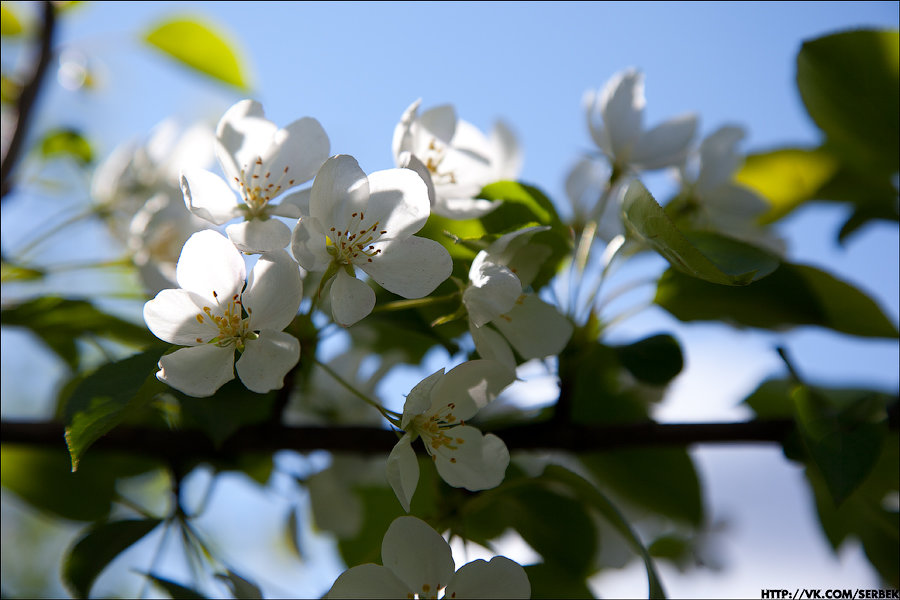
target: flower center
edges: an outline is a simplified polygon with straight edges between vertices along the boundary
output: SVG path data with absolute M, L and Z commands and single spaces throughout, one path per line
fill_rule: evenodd
M 213 343 L 220 347 L 226 347 L 233 344 L 238 350 L 243 351 L 246 339 L 256 339 L 257 335 L 250 330 L 250 309 L 243 307 L 240 294 L 234 294 L 230 300 L 224 304 L 220 301 L 217 293 L 213 290 L 213 295 L 218 305 L 214 308 L 205 305 L 201 312 L 196 315 L 197 322 L 204 323 L 208 320 L 216 326 L 218 334 L 205 343 Z M 197 343 L 204 343 L 203 338 L 196 338 Z M 245 310 L 248 317 L 242 317 Z
M 383 251 L 375 248 L 374 243 L 378 241 L 382 235 L 387 234 L 387 230 L 381 230 L 379 220 L 366 226 L 364 212 L 353 212 L 345 229 L 341 230 L 331 226 L 328 236 L 328 252 L 334 256 L 334 260 L 340 264 L 352 264 L 358 262 L 373 262 L 373 258 Z
M 465 440 L 451 435 L 452 428 L 464 423 L 453 414 L 455 403 L 448 403 L 447 405 L 433 412 L 417 415 L 412 422 L 412 429 L 422 437 L 427 451 L 434 458 L 434 453 L 443 448 L 453 451 L 458 450 Z M 451 457 L 449 462 L 456 462 L 456 459 Z
M 427 148 L 424 158 L 424 164 L 431 174 L 433 183 L 436 184 L 456 184 L 455 172 L 451 171 L 440 171 L 440 166 L 446 155 L 446 148 L 443 144 L 439 144 L 436 138 L 432 138 Z
M 248 219 L 253 218 L 264 218 L 268 216 L 267 209 L 269 201 L 294 184 L 295 180 L 289 179 L 285 182 L 289 169 L 286 165 L 281 173 L 275 173 L 276 177 L 266 169 L 261 157 L 257 157 L 252 165 L 243 167 L 239 177 L 235 177 L 235 182 L 239 185 L 241 195 L 244 201 Z

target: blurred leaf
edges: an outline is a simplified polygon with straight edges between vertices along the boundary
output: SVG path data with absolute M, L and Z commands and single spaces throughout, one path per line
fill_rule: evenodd
M 567 256 L 571 249 L 570 229 L 562 223 L 551 201 L 539 188 L 513 181 L 501 181 L 485 186 L 478 197 L 503 203 L 480 219 L 486 231 L 492 234 L 502 234 L 533 225 L 543 225 L 550 226 L 551 230 L 535 233 L 529 241 L 530 245 L 542 244 L 550 248 L 551 254 L 543 264 L 532 282 L 532 287 L 537 290 L 544 286 L 556 273 L 563 258 Z
M 397 499 L 392 489 L 388 487 L 379 487 L 368 486 L 357 489 L 363 508 L 363 524 L 356 536 L 352 538 L 338 540 L 338 546 L 341 556 L 348 567 L 371 562 L 381 564 L 381 546 L 384 535 L 393 520 L 398 517 L 406 514 Z M 414 494 L 413 501 L 417 500 Z
M 690 541 L 681 537 L 673 535 L 664 535 L 653 541 L 648 548 L 649 554 L 655 558 L 668 560 L 679 566 L 683 564 L 689 558 L 693 551 Z
M 7 104 L 11 104 L 17 102 L 20 96 L 23 87 L 21 83 L 15 79 L 3 73 L 0 77 L 0 102 Z
M 3 3 L 0 7 L 0 35 L 13 37 L 21 35 L 24 30 L 22 23 L 18 16 L 7 3 Z
M 256 585 L 230 570 L 226 570 L 226 574 L 217 573 L 216 578 L 226 583 L 231 590 L 235 598 L 239 599 L 256 600 L 262 599 L 262 595 L 260 589 Z
M 78 369 L 80 361 L 76 338 L 93 335 L 110 338 L 119 342 L 137 347 L 143 347 L 157 340 L 146 328 L 103 313 L 87 301 L 66 299 L 58 297 L 47 296 L 31 300 L 14 307 L 0 311 L 0 319 L 3 325 L 21 326 L 30 329 L 41 339 L 74 370 Z
M 75 597 L 87 598 L 94 581 L 107 566 L 111 562 L 123 552 L 157 527 L 162 521 L 158 519 L 144 519 L 142 520 L 126 520 L 103 523 L 92 526 L 75 544 L 68 552 L 63 560 L 63 581 Z
M 679 230 L 639 180 L 635 180 L 629 185 L 623 200 L 624 222 L 630 233 L 647 243 L 671 263 L 673 267 L 684 273 L 709 282 L 730 286 L 743 286 L 767 276 L 777 268 L 779 261 L 775 256 L 763 250 L 726 236 L 710 232 L 693 232 L 686 234 Z
M 105 364 L 79 382 L 70 395 L 65 407 L 66 441 L 71 456 L 73 472 L 77 470 L 80 460 L 86 451 L 96 440 L 150 403 L 156 395 L 169 388 L 155 377 L 160 352 L 154 349 L 117 362 Z
M 824 200 L 849 203 L 854 211 L 839 231 L 838 241 L 843 243 L 849 235 L 871 220 L 879 219 L 897 222 L 900 218 L 900 206 L 898 202 L 897 189 L 893 182 L 893 175 L 889 173 L 872 174 L 844 165 L 819 191 L 818 196 Z
M 875 169 L 892 173 L 900 169 L 900 152 L 897 141 L 900 134 L 900 31 L 853 30 L 822 37 L 804 43 L 797 57 L 797 85 L 809 115 L 826 134 L 828 147 L 847 161 L 865 170 Z
M 168 579 L 163 578 L 150 574 L 143 574 L 155 584 L 165 590 L 173 600 L 202 600 L 207 597 L 194 590 L 172 581 Z
M 109 513 L 115 494 L 115 483 L 118 478 L 131 476 L 156 468 L 158 464 L 145 458 L 96 452 L 91 460 L 75 473 L 71 472 L 71 462 L 64 450 L 60 439 L 60 447 L 51 449 L 37 448 L 4 443 L 0 461 L 0 483 L 36 508 L 64 518 L 79 521 L 95 521 L 105 518 Z
M 574 578 L 568 573 L 552 564 L 541 563 L 523 566 L 531 586 L 531 599 L 590 599 L 594 598 L 584 579 Z
M 878 395 L 864 395 L 845 405 L 838 405 L 831 399 L 805 387 L 799 387 L 793 394 L 797 420 L 802 438 L 812 460 L 821 472 L 835 505 L 840 506 L 868 475 L 881 453 L 881 447 L 887 432 L 886 416 L 883 403 Z
M 216 446 L 220 446 L 225 440 L 242 427 L 265 422 L 271 415 L 277 395 L 275 391 L 264 394 L 258 394 L 250 391 L 236 378 L 223 385 L 213 396 L 202 398 L 194 398 L 173 390 L 171 391 L 180 401 L 183 420 L 181 426 L 186 429 L 198 429 L 206 433 Z
M 0 282 L 6 283 L 12 281 L 31 281 L 42 278 L 46 275 L 43 271 L 36 269 L 22 266 L 3 261 L 0 265 Z
M 660 386 L 666 385 L 681 372 L 684 362 L 679 342 L 672 336 L 667 334 L 658 334 L 627 345 L 613 347 L 620 362 L 627 370 L 639 380 L 648 384 Z
M 93 161 L 94 153 L 91 145 L 81 133 L 73 129 L 62 128 L 51 130 L 44 135 L 40 142 L 40 154 L 45 159 L 52 159 L 60 157 L 67 157 L 72 158 L 83 165 L 89 164 Z
M 631 449 L 620 449 L 615 452 L 587 454 L 581 457 L 582 462 L 587 466 L 604 488 L 614 491 L 616 496 L 671 519 L 698 526 L 703 522 L 704 510 L 700 482 L 691 457 L 684 448 L 635 448 Z
M 598 511 L 629 543 L 638 555 L 643 559 L 648 574 L 648 597 L 653 598 L 665 598 L 665 592 L 655 568 L 654 562 L 649 553 L 639 538 L 613 503 L 599 490 L 589 482 L 578 475 L 558 465 L 548 465 L 541 477 L 566 484 L 582 502 Z
M 767 200 L 770 206 L 769 211 L 759 220 L 765 224 L 775 222 L 786 215 L 805 202 L 817 199 L 819 190 L 837 172 L 839 165 L 837 159 L 821 149 L 785 148 L 768 152 L 748 155 L 743 166 L 736 175 L 736 182 L 755 190 Z
M 655 302 L 681 321 L 722 321 L 738 325 L 779 330 L 801 325 L 814 325 L 853 335 L 868 337 L 897 338 L 898 330 L 875 302 L 862 292 L 849 284 L 813 267 L 783 263 L 773 274 L 766 278 L 741 288 L 720 286 L 689 277 L 670 269 L 659 278 Z
M 233 42 L 224 34 L 216 31 L 214 27 L 190 18 L 171 18 L 150 28 L 143 36 L 144 41 L 162 51 L 183 64 L 213 78 L 247 92 L 249 87 L 243 65 Z

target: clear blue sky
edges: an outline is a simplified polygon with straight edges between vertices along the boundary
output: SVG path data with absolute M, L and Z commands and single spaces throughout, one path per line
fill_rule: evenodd
M 425 107 L 452 102 L 461 117 L 486 130 L 500 116 L 514 127 L 525 151 L 522 179 L 535 184 L 561 203 L 564 175 L 580 153 L 591 147 L 580 102 L 585 89 L 599 88 L 614 72 L 633 65 L 646 72 L 647 125 L 689 110 L 699 113 L 704 135 L 726 122 L 746 126 L 745 150 L 758 151 L 784 145 L 816 144 L 818 133 L 803 111 L 794 83 L 794 59 L 803 40 L 851 27 L 898 27 L 898 2 L 768 2 L 764 3 L 420 2 L 381 3 L 325 2 L 118 2 L 87 4 L 68 15 L 61 39 L 89 56 L 105 75 L 106 85 L 90 97 L 59 90 L 42 105 L 45 121 L 89 126 L 103 155 L 129 136 L 142 135 L 167 116 L 215 119 L 242 95 L 197 77 L 138 44 L 138 34 L 156 19 L 183 13 L 201 15 L 231 34 L 244 51 L 255 86 L 253 96 L 262 102 L 270 119 L 282 125 L 305 115 L 317 117 L 329 134 L 333 152 L 353 154 L 367 172 L 392 167 L 391 134 L 408 103 L 421 96 Z M 864 341 L 810 330 L 786 337 L 762 334 L 738 338 L 724 328 L 684 327 L 653 311 L 622 330 L 627 336 L 672 329 L 686 340 L 689 363 L 714 368 L 713 356 L 725 350 L 733 360 L 746 360 L 744 371 L 732 374 L 731 387 L 706 388 L 708 412 L 684 391 L 663 413 L 671 420 L 722 418 L 746 390 L 748 374 L 758 378 L 778 366 L 768 350 L 774 341 L 787 342 L 799 365 L 813 378 L 875 384 L 890 390 L 898 388 L 897 343 Z M 818 265 L 859 285 L 879 300 L 896 324 L 900 315 L 898 295 L 898 239 L 896 226 L 871 226 L 842 250 L 831 243 L 843 212 L 832 208 L 803 211 L 784 226 L 792 241 L 791 259 Z M 811 550 L 813 562 L 806 572 L 805 587 L 819 587 L 815 561 L 827 560 L 794 470 L 774 475 L 794 487 L 782 505 L 799 512 L 802 532 L 783 534 L 821 547 Z M 748 506 L 731 505 L 722 485 L 709 481 L 715 515 L 727 511 L 738 523 Z M 740 463 L 718 454 L 702 461 L 710 473 L 725 476 Z M 762 478 L 777 469 L 777 456 L 746 461 L 748 471 Z M 763 541 L 743 538 L 754 550 L 733 550 L 738 562 L 764 556 Z M 855 583 L 874 581 L 860 565 L 858 550 L 850 567 Z M 760 522 L 786 527 L 781 509 L 771 507 Z M 768 566 L 756 570 L 759 586 L 776 587 L 775 579 L 762 579 Z M 754 594 L 752 573 L 734 593 Z M 707 588 L 678 588 L 670 582 L 673 594 L 703 593 Z M 683 385 L 692 395 L 703 389 L 699 384 Z M 820 571 L 844 572 L 823 561 Z M 666 189 L 661 179 L 651 180 L 658 191 Z M 2 235 L 16 235 L 7 225 Z

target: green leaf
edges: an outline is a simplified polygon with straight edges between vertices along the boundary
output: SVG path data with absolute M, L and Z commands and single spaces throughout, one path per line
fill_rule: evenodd
M 82 536 L 68 552 L 63 561 L 63 581 L 75 597 L 87 598 L 94 581 L 107 566 L 120 554 L 156 528 L 162 521 L 158 519 L 145 519 L 141 520 L 126 520 L 103 523 L 93 526 Z
M 692 460 L 686 450 L 681 448 L 636 448 L 607 453 L 596 453 L 583 456 L 582 461 L 595 475 L 604 488 L 615 492 L 616 496 L 669 518 L 696 526 L 703 522 L 704 510 L 700 482 Z
M 237 378 L 225 384 L 212 396 L 204 398 L 194 398 L 173 390 L 172 393 L 181 401 L 182 427 L 186 429 L 194 428 L 205 432 L 217 447 L 230 436 L 244 426 L 262 423 L 270 417 L 278 392 L 270 392 L 266 394 L 258 394 L 250 391 Z
M 338 548 L 342 558 L 348 567 L 371 562 L 381 564 L 381 546 L 384 534 L 394 519 L 405 514 L 392 489 L 385 487 L 366 486 L 356 490 L 363 505 L 363 522 L 357 535 L 352 538 L 338 540 Z M 412 501 L 416 500 L 415 494 Z
M 143 36 L 144 41 L 185 65 L 199 72 L 244 91 L 249 89 L 245 68 L 233 42 L 222 32 L 216 31 L 215 27 L 192 18 L 171 18 L 153 26 Z
M 820 198 L 818 194 L 823 185 L 831 179 L 839 168 L 839 161 L 830 154 L 821 149 L 784 148 L 768 152 L 748 155 L 744 164 L 735 177 L 736 182 L 755 190 L 768 201 L 770 207 L 760 220 L 764 224 L 775 222 L 788 214 L 803 203 Z
M 830 398 L 806 387 L 799 387 L 793 395 L 797 420 L 802 438 L 814 463 L 821 472 L 835 505 L 839 506 L 860 484 L 868 475 L 881 453 L 881 446 L 887 432 L 887 425 L 883 402 L 877 394 L 865 395 L 845 405 L 838 405 Z
M 66 442 L 71 456 L 73 472 L 77 470 L 80 460 L 86 451 L 95 441 L 129 417 L 149 405 L 155 396 L 169 388 L 155 377 L 160 351 L 153 349 L 126 359 L 104 365 L 80 381 L 71 393 L 65 406 Z
M 599 490 L 589 482 L 578 475 L 562 467 L 555 465 L 549 465 L 541 477 L 565 484 L 574 492 L 580 500 L 600 513 L 631 545 L 644 562 L 648 577 L 648 597 L 653 598 L 665 598 L 665 592 L 658 575 L 652 558 L 640 539 L 613 503 Z
M 40 142 L 40 154 L 45 159 L 53 159 L 61 157 L 69 157 L 84 165 L 90 164 L 93 160 L 94 154 L 91 144 L 79 131 L 67 128 L 59 128 L 47 132 Z
M 230 570 L 226 569 L 226 573 L 216 573 L 216 578 L 226 583 L 231 590 L 235 598 L 239 599 L 256 600 L 262 600 L 262 595 L 260 589 L 253 583 Z
M 115 455 L 98 452 L 76 472 L 72 473 L 70 460 L 63 448 L 61 439 L 59 448 L 38 448 L 4 443 L 0 459 L 0 484 L 11 491 L 36 508 L 64 518 L 79 521 L 94 521 L 105 518 L 109 514 L 115 494 L 115 486 L 117 478 L 135 475 L 156 468 L 158 464 L 148 459 L 122 455 Z
M 0 282 L 6 283 L 12 281 L 31 281 L 45 277 L 45 272 L 41 270 L 17 265 L 4 261 L 0 265 Z
M 173 581 L 150 574 L 143 573 L 145 576 L 168 593 L 173 600 L 201 600 L 207 597 L 192 589 L 184 586 Z
M 556 273 L 563 258 L 567 256 L 571 250 L 571 241 L 568 227 L 562 223 L 551 201 L 539 188 L 513 181 L 503 181 L 486 185 L 478 197 L 503 203 L 480 219 L 486 232 L 493 234 L 501 234 L 534 225 L 550 226 L 551 230 L 535 233 L 528 243 L 533 245 L 542 244 L 550 248 L 551 254 L 545 261 L 532 282 L 532 287 L 537 290 L 544 286 Z
M 779 261 L 777 257 L 761 249 L 723 235 L 710 232 L 694 232 L 687 234 L 680 231 L 639 180 L 635 180 L 629 185 L 623 200 L 624 221 L 629 232 L 645 242 L 670 262 L 673 267 L 684 273 L 709 282 L 730 286 L 743 286 L 765 277 L 777 268 Z
M 0 35 L 13 37 L 21 35 L 24 31 L 24 28 L 21 21 L 13 10 L 5 3 L 0 6 Z
M 766 278 L 741 288 L 718 286 L 686 276 L 672 269 L 667 270 L 658 281 L 655 302 L 681 321 L 723 321 L 744 326 L 778 330 L 801 325 L 814 325 L 853 335 L 868 337 L 897 338 L 898 330 L 874 301 L 853 286 L 814 267 L 784 263 L 773 274 Z
M 900 168 L 900 153 L 897 142 L 900 128 L 900 31 L 853 30 L 822 37 L 804 43 L 797 57 L 797 84 L 808 113 L 818 126 L 826 133 L 829 149 L 839 154 L 847 161 L 867 171 L 872 170 L 895 172 Z
M 3 325 L 21 326 L 30 329 L 74 370 L 78 369 L 80 362 L 76 339 L 86 336 L 97 336 L 109 338 L 122 343 L 137 347 L 144 347 L 158 340 L 145 328 L 104 313 L 86 301 L 65 299 L 59 297 L 47 296 L 31 300 L 14 307 L 0 311 L 0 319 Z
M 640 381 L 652 385 L 663 386 L 667 384 L 681 372 L 684 364 L 683 357 L 679 343 L 673 336 L 666 334 L 658 334 L 627 345 L 613 347 L 621 364 Z
M 541 599 L 590 599 L 594 598 L 584 579 L 573 578 L 570 574 L 554 565 L 545 563 L 526 565 L 524 569 L 531 585 L 531 598 L 536 600 Z

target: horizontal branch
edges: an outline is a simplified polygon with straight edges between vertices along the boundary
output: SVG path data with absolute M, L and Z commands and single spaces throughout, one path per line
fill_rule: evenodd
M 261 427 L 247 427 L 237 432 L 218 448 L 201 432 L 192 430 L 168 430 L 126 426 L 119 426 L 94 443 L 93 448 L 121 451 L 166 459 L 225 459 L 249 452 L 269 453 L 280 450 L 305 452 L 317 450 L 352 453 L 388 453 L 398 440 L 396 432 L 372 427 L 304 427 L 272 425 Z M 512 426 L 494 430 L 504 441 L 510 450 L 567 450 L 576 452 L 599 451 L 628 447 L 659 446 L 684 446 L 716 443 L 721 444 L 762 442 L 781 443 L 795 426 L 791 418 L 728 423 L 663 424 L 652 422 L 603 426 L 584 426 L 568 424 L 544 423 Z M 3 421 L 0 425 L 1 442 L 65 448 L 64 426 L 57 422 L 25 422 Z

